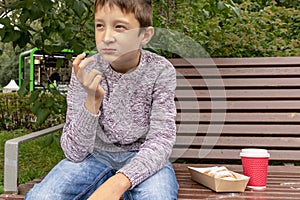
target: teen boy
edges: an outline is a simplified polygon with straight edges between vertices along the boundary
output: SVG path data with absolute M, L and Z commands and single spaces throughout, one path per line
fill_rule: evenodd
M 85 58 L 85 54 L 79 55 L 73 62 L 74 68 L 67 97 L 68 107 L 66 122 L 61 139 L 61 145 L 67 158 L 54 167 L 41 183 L 36 185 L 24 199 L 44 200 L 74 199 L 107 200 L 117 200 L 124 194 L 125 199 L 145 200 L 143 199 L 161 200 L 177 199 L 178 186 L 172 166 L 168 159 L 171 153 L 175 138 L 176 131 L 175 120 L 176 110 L 174 100 L 174 92 L 176 85 L 176 74 L 174 68 L 165 58 L 141 49 L 143 45 L 149 42 L 154 32 L 152 25 L 152 5 L 151 0 L 95 0 L 95 36 L 98 54 L 90 58 Z

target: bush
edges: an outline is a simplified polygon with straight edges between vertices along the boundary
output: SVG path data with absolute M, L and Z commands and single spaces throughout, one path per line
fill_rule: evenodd
M 19 98 L 17 94 L 15 93 L 0 93 L 0 128 L 3 130 L 11 130 L 16 129 L 21 127 L 25 127 L 27 128 L 31 127 L 30 122 L 33 121 L 33 117 L 35 117 L 31 113 L 29 105 L 27 105 L 28 98 Z
M 300 6 L 293 3 L 295 1 L 282 1 L 262 0 L 258 1 L 248 0 L 240 0 L 235 3 L 231 0 L 221 1 L 210 0 L 208 1 L 201 0 L 197 1 L 180 1 L 173 7 L 164 6 L 162 12 L 157 4 L 154 17 L 154 26 L 168 29 L 178 31 L 191 38 L 202 46 L 211 57 L 256 57 L 279 56 L 300 56 L 300 42 L 299 38 L 300 30 Z M 193 56 L 192 52 L 196 51 L 191 44 L 182 49 L 184 55 L 190 55 L 185 52 L 191 52 L 191 57 Z M 174 57 L 179 56 L 166 52 L 156 52 L 168 57 Z M 177 45 L 182 45 L 182 43 L 177 43 Z M 178 41 L 176 38 L 173 43 Z
M 211 57 L 266 57 L 271 56 L 300 56 L 300 43 L 299 38 L 300 28 L 300 10 L 289 8 L 281 7 L 274 4 L 266 7 L 262 7 L 258 4 L 248 0 L 238 6 L 241 7 L 242 21 L 235 19 L 230 19 L 217 31 L 210 34 L 210 38 L 206 48 L 209 49 Z
M 40 124 L 36 123 L 38 118 L 34 115 L 32 109 L 34 107 L 29 104 L 29 96 L 23 97 L 24 98 L 19 97 L 17 93 L 0 93 L 0 130 L 16 130 L 14 129 L 24 128 L 32 130 L 36 130 L 59 124 L 64 122 L 65 113 L 60 114 L 56 114 L 51 111 L 48 119 L 44 123 Z M 46 96 L 42 96 L 40 101 L 46 100 Z M 51 94 L 48 94 L 47 97 L 51 96 Z

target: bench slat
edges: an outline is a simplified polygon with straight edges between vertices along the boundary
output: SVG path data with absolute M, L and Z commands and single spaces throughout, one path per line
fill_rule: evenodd
M 253 101 L 255 100 L 243 101 L 221 101 L 223 100 L 217 101 L 218 100 L 212 101 L 180 101 L 180 100 L 175 102 L 176 104 L 177 109 L 181 109 L 194 111 L 194 112 L 200 109 L 200 111 L 208 110 L 210 109 L 214 109 L 214 110 L 218 109 L 225 110 L 223 109 L 232 110 L 246 110 L 250 111 L 257 110 L 261 110 L 266 111 L 275 110 L 290 111 L 295 112 L 300 109 L 300 101 L 298 100 L 284 100 L 272 101 L 272 102 L 265 100 L 261 100 Z
M 177 89 L 176 92 L 176 98 L 182 99 L 184 98 L 188 98 L 196 100 L 197 99 L 209 99 L 213 97 L 214 98 L 224 98 L 224 94 L 225 94 L 227 99 L 300 99 L 300 89 L 280 89 L 276 88 L 274 89 L 246 89 L 248 90 L 240 89 L 226 89 L 226 93 L 224 93 L 224 90 L 217 90 L 197 89 L 191 90 Z M 210 93 L 213 91 L 215 93 Z
M 240 155 L 239 157 L 240 149 L 212 149 L 208 151 L 209 150 L 201 149 L 190 149 L 182 148 L 184 149 L 174 148 L 173 151 L 171 158 L 184 158 L 198 160 L 196 159 L 202 160 L 200 159 L 215 160 L 227 161 L 230 160 L 236 160 L 240 161 Z M 299 150 L 283 150 L 285 151 L 277 150 L 269 150 L 270 155 L 270 160 L 273 161 L 287 161 L 292 162 L 299 161 L 299 159 L 300 161 Z M 199 152 L 204 154 L 204 156 L 199 156 Z
M 219 88 L 242 88 L 240 87 L 247 88 L 266 88 L 271 89 L 269 88 L 290 87 L 299 87 L 300 85 L 300 78 L 296 77 L 297 78 L 275 78 L 277 79 L 271 78 L 228 78 L 224 79 L 218 78 L 213 79 L 209 78 L 205 79 L 200 78 L 184 79 L 177 79 L 177 86 L 180 90 L 182 87 L 186 87 L 186 89 L 192 89 L 193 87 L 202 88 L 212 87 Z
M 212 145 L 216 148 L 232 148 L 249 147 L 247 148 L 253 147 L 260 148 L 268 146 L 268 149 L 277 148 L 298 149 L 300 148 L 299 143 L 300 145 L 300 137 L 288 137 L 284 138 L 268 137 L 261 137 L 257 136 L 253 137 L 231 136 L 225 136 L 219 137 L 215 136 L 211 136 L 196 136 L 195 137 L 189 136 L 177 136 L 176 145 L 181 145 L 189 147 L 191 145 L 195 145 L 204 147 L 207 146 L 212 146 Z
M 241 67 L 248 66 L 246 67 L 253 66 L 299 66 L 300 61 L 300 57 L 266 57 L 244 58 L 199 58 L 177 59 L 169 59 L 170 62 L 176 67 L 200 66 L 217 66 L 221 67 L 234 66 Z
M 176 118 L 179 124 L 181 122 L 185 123 L 189 122 L 202 123 L 212 122 L 210 123 L 217 122 L 223 122 L 225 116 L 226 123 L 230 122 L 232 123 L 236 122 L 241 123 L 241 122 L 245 123 L 250 122 L 256 122 L 260 123 L 265 122 L 273 123 L 290 122 L 300 122 L 300 114 L 296 112 L 292 112 L 274 113 L 270 112 L 270 113 L 255 112 L 247 113 L 234 112 L 232 113 L 229 112 L 225 113 L 216 113 L 218 112 L 211 113 L 202 112 L 198 113 L 177 113 L 177 117 Z
M 282 77 L 287 76 L 291 76 L 300 75 L 300 68 L 299 66 L 295 67 L 264 67 L 256 66 L 251 68 L 247 67 L 243 68 L 239 67 L 239 68 L 234 67 L 232 68 L 223 68 L 219 67 L 211 68 L 199 67 L 195 66 L 197 67 L 185 68 L 178 68 L 177 71 L 177 76 L 185 76 L 185 78 L 199 76 L 213 76 L 220 75 L 223 77 L 231 77 L 235 76 L 242 77 L 250 77 L 254 76 L 257 77 L 274 76 L 278 76 Z
M 222 135 L 237 135 L 241 134 L 246 135 L 268 135 L 279 136 L 286 135 L 284 136 L 292 135 L 299 136 L 300 134 L 300 125 L 296 124 L 290 125 L 282 124 L 284 125 L 274 124 L 211 124 L 213 125 L 207 124 L 196 124 L 198 125 L 192 124 L 177 124 L 177 131 L 178 135 L 183 134 L 189 134 L 191 135 L 200 134 L 204 135 L 208 133 L 213 134 L 213 133 L 218 134 L 219 134 L 220 129 L 222 131 Z

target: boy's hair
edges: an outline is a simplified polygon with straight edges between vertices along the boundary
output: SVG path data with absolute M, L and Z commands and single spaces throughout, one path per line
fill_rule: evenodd
M 141 28 L 152 26 L 152 0 L 95 0 L 94 6 L 94 10 L 95 14 L 98 9 L 99 8 L 103 7 L 107 4 L 111 7 L 116 6 L 120 8 L 124 13 L 132 13 L 136 16 L 135 17 L 139 22 Z

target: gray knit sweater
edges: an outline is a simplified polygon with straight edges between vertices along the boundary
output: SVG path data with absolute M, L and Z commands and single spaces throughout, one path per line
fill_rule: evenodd
M 122 74 L 115 71 L 102 59 L 100 55 L 95 55 L 95 62 L 86 67 L 88 72 L 93 68 L 99 70 L 102 74 L 103 79 L 101 85 L 105 91 L 105 96 L 98 115 L 91 114 L 84 106 L 86 92 L 73 73 L 71 79 L 67 96 L 68 110 L 67 109 L 66 121 L 61 139 L 61 144 L 64 152 L 67 158 L 75 162 L 81 162 L 95 148 L 113 152 L 134 150 L 138 150 L 136 156 L 126 165 L 118 170 L 128 177 L 131 182 L 133 188 L 144 180 L 158 171 L 165 165 L 171 153 L 175 141 L 176 129 L 175 121 L 176 111 L 174 96 L 176 84 L 176 72 L 173 66 L 164 58 L 155 54 L 145 50 L 141 50 L 141 57 L 139 65 L 135 70 L 128 73 Z

